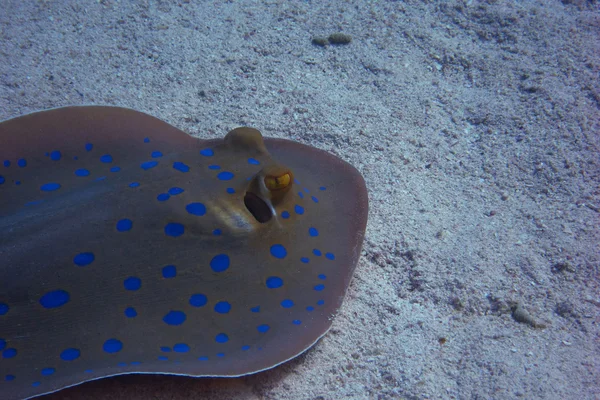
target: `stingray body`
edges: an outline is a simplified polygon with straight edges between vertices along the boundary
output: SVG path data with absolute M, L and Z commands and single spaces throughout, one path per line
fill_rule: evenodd
M 157 373 L 209 377 L 230 377 L 250 374 L 271 368 L 301 354 L 326 333 L 343 299 L 360 254 L 367 216 L 367 198 L 364 180 L 353 167 L 328 153 L 287 140 L 265 139 L 252 128 L 237 128 L 221 140 L 199 140 L 151 116 L 131 110 L 112 107 L 69 107 L 30 114 L 0 123 L 0 398 L 7 400 L 28 398 L 94 379 L 126 373 Z

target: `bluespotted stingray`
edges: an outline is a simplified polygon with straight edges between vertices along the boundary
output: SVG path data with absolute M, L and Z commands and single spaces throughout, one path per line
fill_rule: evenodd
M 363 178 L 351 165 L 323 151 L 288 140 L 265 138 L 257 130 L 245 127 L 232 130 L 221 140 L 199 140 L 152 116 L 120 107 L 63 107 L 35 113 L 0 122 L 0 395 L 3 400 L 28 398 L 103 377 L 133 373 L 175 374 L 197 377 L 236 377 L 270 369 L 304 352 L 326 333 L 340 307 L 360 255 L 368 212 L 367 193 Z

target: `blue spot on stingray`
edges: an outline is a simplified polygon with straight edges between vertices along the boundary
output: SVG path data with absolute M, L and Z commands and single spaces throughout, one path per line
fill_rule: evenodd
M 136 310 L 132 307 L 129 307 L 125 309 L 124 313 L 127 318 L 133 318 L 137 316 L 138 315 Z
M 0 303 L 0 316 L 3 315 L 7 314 L 9 310 L 9 306 L 5 303 Z
M 200 203 L 191 203 L 186 206 L 186 211 L 190 214 L 200 216 L 202 216 L 206 214 L 206 208 L 204 204 Z
M 170 352 L 173 350 L 170 347 L 166 346 L 161 346 L 160 349 L 162 352 Z
M 95 260 L 95 256 L 93 253 L 89 252 L 84 252 L 76 255 L 73 260 L 74 264 L 81 267 L 86 266 L 90 264 Z
M 88 142 L 85 146 L 85 150 L 88 152 L 92 150 L 93 148 L 93 144 L 89 143 Z
M 5 182 L 5 178 L 1 175 L 0 176 L 0 184 L 3 184 Z
M 158 359 L 162 361 L 164 361 L 168 360 L 168 357 L 164 356 L 158 356 Z
M 249 164 L 255 165 L 259 165 L 260 163 L 259 161 L 253 158 L 249 158 L 248 161 Z
M 325 286 L 323 284 L 319 284 L 313 287 L 315 288 L 312 288 L 316 291 L 321 291 L 323 290 Z
M 32 387 L 36 387 L 40 386 L 41 382 L 37 381 L 32 383 Z
M 187 344 L 183 343 L 178 343 L 173 346 L 173 351 L 181 353 L 185 353 L 190 351 L 190 347 Z
M 122 169 L 121 168 L 117 166 L 113 166 L 115 167 L 110 168 L 110 172 L 114 172 L 112 173 L 118 172 Z
M 313 201 L 313 202 L 317 203 L 319 202 L 318 198 L 314 197 L 316 196 L 311 196 L 311 198 Z
M 250 349 L 250 346 L 249 345 L 245 345 L 243 346 L 242 346 L 241 350 L 246 351 Z
M 78 160 L 78 156 L 74 156 L 73 158 L 74 160 Z
M 60 184 L 56 183 L 47 183 L 43 185 L 39 188 L 43 191 L 53 191 L 58 190 L 61 186 Z
M 94 371 L 91 369 L 87 369 L 83 372 L 87 373 L 91 373 Z
M 0 351 L 2 351 L 6 346 L 6 342 L 5 340 L 0 338 Z
M 319 233 L 317 229 L 313 227 L 312 227 L 310 228 L 309 229 L 309 234 L 311 237 L 315 237 L 319 235 Z
M 210 165 L 208 168 L 212 170 L 219 170 L 222 168 L 218 165 Z
M 41 370 L 41 374 L 45 376 L 48 376 L 54 374 L 56 370 L 54 369 L 56 368 L 45 368 Z
M 281 302 L 281 306 L 285 308 L 291 308 L 294 304 L 294 302 L 290 299 L 286 299 Z
M 199 294 L 193 294 L 190 298 L 188 303 L 194 307 L 202 307 L 207 304 L 207 297 L 203 294 L 197 293 Z
M 43 202 L 43 200 L 39 200 L 35 201 L 31 201 L 26 203 L 25 206 L 29 206 L 38 204 Z
M 149 161 L 142 163 L 140 166 L 143 170 L 147 170 L 155 167 L 159 163 L 156 161 Z
M 205 356 L 202 356 L 198 358 L 198 360 L 203 361 L 207 361 L 209 358 Z
M 76 359 L 80 357 L 80 350 L 75 348 L 70 348 L 63 350 L 60 355 L 60 359 L 67 361 L 71 361 Z
M 27 163 L 28 162 L 24 159 L 22 158 L 17 161 L 17 165 L 22 168 L 25 167 L 26 167 Z
M 157 196 L 157 200 L 162 202 L 168 200 L 170 197 L 170 195 L 166 193 L 162 193 Z
M 301 321 L 299 320 L 293 320 L 292 323 L 296 325 L 300 325 L 301 323 Z
M 287 253 L 287 252 L 284 246 L 280 244 L 274 244 L 276 245 L 272 245 L 270 249 L 271 255 L 277 258 L 282 259 L 286 257 Z
M 2 353 L 3 358 L 9 359 L 10 358 L 14 358 L 17 354 L 17 350 L 13 348 L 7 348 L 9 349 L 5 349 Z
M 151 140 L 147 137 L 143 139 L 144 143 L 149 143 L 150 141 Z
M 234 192 L 236 191 L 232 188 L 228 188 L 226 189 L 227 193 L 232 194 L 236 193 Z
M 184 189 L 177 187 L 173 187 L 168 190 L 168 193 L 173 196 L 180 194 L 184 192 Z
M 223 180 L 225 181 L 233 179 L 234 175 L 233 173 L 227 171 L 223 171 L 218 174 L 217 177 L 219 180 Z
M 181 162 L 174 162 L 173 164 L 173 168 L 181 172 L 187 172 L 191 169 L 187 165 Z
M 166 324 L 175 326 L 180 325 L 184 323 L 186 319 L 186 315 L 184 312 L 180 311 L 170 311 L 170 312 L 166 314 L 163 318 L 163 320 Z
M 117 365 L 121 367 L 123 367 L 127 366 L 127 363 L 123 362 L 119 362 Z
M 324 280 L 326 279 L 326 275 L 322 274 L 319 274 L 318 277 L 319 279 Z
M 88 176 L 90 175 L 90 171 L 82 168 L 83 169 L 78 169 L 74 172 L 76 176 L 83 177 Z
M 123 346 L 122 342 L 117 339 L 112 338 L 107 340 L 106 340 L 103 345 L 103 350 L 107 353 L 116 353 L 122 350 Z
M 154 158 L 159 158 L 163 156 L 163 153 L 159 151 L 154 151 L 151 153 L 151 157 Z
M 176 223 L 169 223 L 165 226 L 164 231 L 167 236 L 178 237 L 184 234 L 184 227 L 182 224 Z
M 111 163 L 113 160 L 112 156 L 108 154 L 107 154 L 100 157 L 100 161 L 103 163 Z
M 325 257 L 330 260 L 334 260 L 335 259 L 335 255 L 331 253 L 327 253 L 326 252 Z
M 16 186 L 17 185 L 20 185 L 21 183 L 21 181 L 15 181 Z
M 218 236 L 222 234 L 222 231 L 220 229 L 216 229 L 213 231 L 213 235 Z
M 200 154 L 207 157 L 212 156 L 214 155 L 214 151 L 212 149 L 208 148 L 200 151 Z
M 39 301 L 41 305 L 45 308 L 56 308 L 62 306 L 67 303 L 70 299 L 69 293 L 63 290 L 56 290 L 48 292 L 41 297 Z
M 313 254 L 316 256 L 320 256 L 322 255 L 321 251 L 317 249 L 313 249 Z
M 129 363 L 132 365 L 139 365 L 142 363 L 138 361 L 134 361 L 134 362 Z
M 130 189 L 131 188 L 135 188 L 140 186 L 141 185 L 137 182 L 133 182 L 129 184 Z
M 318 190 L 325 191 L 326 189 L 326 187 L 322 186 L 318 188 L 320 189 Z
M 264 324 L 257 327 L 257 330 L 262 333 L 266 333 L 270 328 L 270 326 L 266 324 Z
M 175 277 L 177 272 L 176 270 L 176 266 L 172 265 L 168 265 L 162 268 L 162 276 L 165 278 L 173 278 Z
M 309 263 L 309 258 L 305 257 L 303 257 L 300 259 L 302 263 Z
M 319 300 L 318 302 L 317 300 L 317 305 L 323 305 L 324 304 L 324 300 Z
M 124 281 L 124 288 L 127 290 L 132 291 L 136 291 L 140 289 L 141 287 L 141 279 L 137 277 L 132 276 L 127 278 Z
M 225 355 L 225 353 L 217 353 L 217 355 L 216 353 L 217 357 L 224 357 Z
M 218 343 L 226 343 L 229 339 L 229 337 L 224 333 L 220 333 L 216 335 L 215 340 Z
M 5 380 L 8 381 L 12 381 L 16 379 L 17 378 L 13 375 L 9 374 L 5 376 Z
M 97 178 L 96 177 L 95 181 L 101 181 L 107 178 L 105 177 L 107 176 L 102 176 Z
M 267 287 L 272 289 L 281 287 L 282 285 L 283 287 L 283 281 L 280 277 L 274 276 L 270 276 L 272 277 L 267 278 L 266 283 Z
M 302 199 L 304 198 L 304 194 L 302 192 L 298 192 L 299 197 Z
M 219 254 L 212 258 L 210 265 L 213 271 L 216 272 L 222 272 L 228 269 L 230 264 L 230 260 L 229 257 L 225 254 Z
M 12 163 L 8 160 L 5 160 L 3 163 L 4 167 L 9 167 L 11 164 Z
M 54 161 L 57 161 L 61 159 L 62 155 L 60 151 L 56 150 L 50 153 L 50 159 Z
M 310 306 L 308 306 L 307 305 L 306 310 L 310 312 L 314 310 L 314 307 Z
M 122 219 L 117 222 L 116 227 L 117 231 L 122 232 L 128 231 L 132 229 L 132 221 L 129 219 Z
M 288 211 L 284 211 L 281 213 L 281 217 L 285 219 L 287 219 L 291 216 L 290 215 Z
M 260 306 L 255 306 L 257 307 L 253 307 L 249 310 L 251 310 L 251 312 L 256 313 L 260 312 Z
M 224 314 L 228 313 L 231 309 L 231 304 L 225 301 L 221 301 L 221 302 L 216 303 L 214 307 L 214 311 L 218 313 Z
M 304 209 L 303 207 L 299 205 L 295 205 L 294 209 L 297 214 L 300 215 L 304 214 Z

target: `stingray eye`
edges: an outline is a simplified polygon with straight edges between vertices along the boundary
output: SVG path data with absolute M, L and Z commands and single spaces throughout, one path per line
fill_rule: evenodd
M 292 177 L 290 172 L 286 172 L 278 176 L 272 175 L 268 175 L 264 178 L 264 182 L 267 189 L 272 192 L 275 191 L 279 191 L 288 188 L 292 181 Z

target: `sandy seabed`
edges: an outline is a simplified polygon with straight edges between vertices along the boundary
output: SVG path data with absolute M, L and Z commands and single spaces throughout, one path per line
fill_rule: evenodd
M 273 370 L 239 379 L 198 379 L 158 376 L 125 376 L 92 382 L 44 397 L 48 400 L 85 399 L 452 399 L 600 399 L 600 228 L 600 5 L 596 0 L 496 1 L 212 1 L 2 1 L 0 12 L 0 120 L 46 108 L 87 104 L 117 105 L 147 112 L 201 138 L 220 137 L 235 126 L 248 125 L 259 128 L 265 135 L 293 139 L 331 152 L 356 166 L 366 179 L 370 198 L 370 216 L 362 255 L 345 303 L 330 332 L 309 352 Z M 339 32 L 352 36 L 351 44 L 318 46 L 310 40 Z

